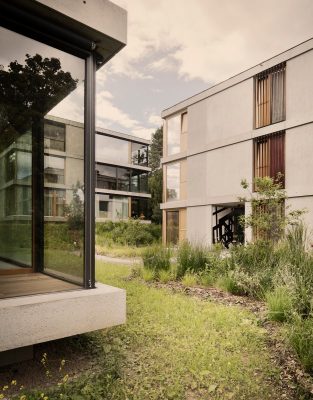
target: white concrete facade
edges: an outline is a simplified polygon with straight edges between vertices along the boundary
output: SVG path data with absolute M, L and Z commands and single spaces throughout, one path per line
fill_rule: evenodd
M 294 209 L 304 208 L 308 211 L 303 217 L 311 230 L 313 226 L 313 179 L 312 175 L 313 161 L 312 155 L 313 143 L 313 80 L 312 76 L 313 64 L 313 38 L 217 85 L 163 111 L 165 134 L 164 157 L 162 161 L 165 179 L 164 187 L 165 191 L 164 201 L 161 205 L 166 224 L 166 210 L 187 209 L 187 240 L 200 241 L 210 245 L 212 241 L 212 230 L 214 225 L 213 210 L 215 206 L 231 206 L 238 203 L 238 198 L 244 194 L 239 183 L 244 178 L 251 184 L 254 177 L 254 139 L 266 135 L 281 131 L 285 131 L 285 187 L 288 197 L 288 204 Z M 280 122 L 269 124 L 260 128 L 255 127 L 255 76 L 285 61 L 285 119 Z M 176 198 L 174 202 L 166 199 L 166 169 L 169 164 L 187 159 L 187 193 L 184 199 Z M 170 134 L 167 130 L 168 119 L 187 113 L 188 124 L 187 135 L 187 144 L 180 153 L 167 155 L 167 141 Z M 246 240 L 251 240 L 251 232 L 246 232 Z

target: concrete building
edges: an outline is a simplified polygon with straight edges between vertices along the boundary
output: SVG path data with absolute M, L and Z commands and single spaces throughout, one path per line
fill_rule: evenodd
M 242 232 L 238 223 L 238 217 L 244 213 L 250 214 L 250 204 L 241 205 L 237 199 L 245 194 L 240 186 L 241 178 L 251 183 L 255 177 L 271 176 L 276 177 L 278 172 L 283 174 L 282 183 L 288 195 L 288 204 L 293 209 L 306 209 L 305 221 L 311 229 L 313 225 L 313 184 L 311 171 L 313 167 L 313 159 L 311 155 L 313 146 L 313 81 L 312 77 L 313 59 L 313 38 L 288 50 L 163 111 L 164 125 L 164 157 L 162 161 L 164 172 L 164 203 L 162 204 L 164 228 L 163 237 L 165 241 L 174 243 L 185 238 L 191 241 L 209 244 L 222 241 L 226 246 L 233 240 L 240 241 L 252 239 L 252 231 Z
M 0 365 L 31 356 L 33 344 L 120 324 L 125 321 L 126 310 L 125 291 L 95 282 L 94 238 L 95 218 L 95 93 L 96 71 L 125 46 L 127 33 L 127 16 L 126 11 L 107 0 L 80 1 L 70 0 L 13 0 L 9 2 L 0 0 L 0 50 L 0 151 L 1 157 L 0 180 L 1 191 L 0 200 Z M 66 110 L 70 120 L 77 111 L 84 119 L 79 131 L 71 125 L 66 128 L 66 137 L 61 125 L 54 121 L 54 126 L 47 124 L 47 114 L 58 115 L 54 111 L 63 104 L 63 100 L 68 100 L 70 105 Z M 52 218 L 59 218 L 59 224 L 51 224 Z

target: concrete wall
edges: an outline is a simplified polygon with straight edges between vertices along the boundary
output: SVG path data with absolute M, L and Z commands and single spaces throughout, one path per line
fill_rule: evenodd
M 253 157 L 252 150 L 253 145 L 251 140 L 230 146 L 224 147 L 201 154 L 193 156 L 188 158 L 187 166 L 188 180 L 188 200 L 203 202 L 207 201 L 214 202 L 215 197 L 217 202 L 222 201 L 216 198 L 226 196 L 233 196 L 235 201 L 238 196 L 244 195 L 240 185 L 241 179 L 247 179 L 250 183 L 252 180 L 252 161 Z
M 202 244 L 211 244 L 212 240 L 212 205 L 205 205 L 207 206 L 189 207 L 187 209 L 187 239 L 192 242 Z
M 0 305 L 1 335 L 0 348 L 0 352 L 12 349 L 61 338 L 92 331 L 124 323 L 126 319 L 126 295 L 124 290 L 101 284 L 97 284 L 97 288 L 88 290 L 79 290 L 13 298 L 1 300 Z
M 313 159 L 312 155 L 313 143 L 313 124 L 309 124 L 290 129 L 286 131 L 286 142 L 285 146 L 286 156 L 286 169 L 285 173 L 286 179 L 286 189 L 289 196 L 302 196 L 310 194 L 313 194 L 313 177 L 312 173 L 313 169 Z M 311 102 L 312 104 L 312 97 L 313 89 L 312 87 Z M 312 109 L 312 116 L 313 114 L 313 107 Z
M 288 61 L 287 60 L 286 77 L 286 112 L 287 120 L 294 124 L 302 123 L 313 120 L 313 108 L 312 104 L 313 82 L 312 76 L 313 66 L 313 50 L 312 50 Z
M 232 138 L 240 139 L 243 135 L 252 130 L 253 126 L 253 78 L 250 79 L 216 94 L 200 102 L 193 105 L 188 108 L 188 154 L 203 150 L 203 147 L 216 144 Z

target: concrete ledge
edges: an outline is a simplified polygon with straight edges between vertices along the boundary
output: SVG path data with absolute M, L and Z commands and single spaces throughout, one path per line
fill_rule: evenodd
M 98 283 L 96 289 L 83 290 L 83 289 L 71 291 L 20 297 L 0 300 L 0 352 L 16 348 L 28 346 L 35 344 L 83 333 L 105 328 L 125 323 L 126 319 L 126 291 Z

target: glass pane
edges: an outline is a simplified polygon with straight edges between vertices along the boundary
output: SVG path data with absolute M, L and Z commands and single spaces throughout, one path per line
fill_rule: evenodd
M 99 188 L 103 189 L 116 190 L 117 186 L 117 168 L 115 167 L 100 164 L 96 164 L 96 187 Z
M 123 168 L 117 168 L 118 180 L 118 182 L 117 189 L 123 191 L 130 191 L 130 176 L 131 172 L 129 169 Z
M 151 219 L 150 205 L 149 202 L 150 200 L 146 198 L 132 198 L 131 201 L 131 217 L 136 219 L 149 220 Z
M 96 134 L 96 161 L 105 163 L 124 164 L 130 164 L 129 155 L 129 143 L 128 141 L 99 134 Z
M 131 143 L 131 152 L 132 164 L 146 166 L 148 165 L 148 146 L 143 144 L 133 143 Z
M 85 61 L 49 46 L 0 27 L 0 197 L 0 279 L 3 274 L 32 273 L 43 273 L 82 283 L 84 274 L 83 254 L 84 250 L 84 129 L 82 124 L 77 124 L 67 131 L 68 121 L 84 115 L 84 93 Z M 38 287 L 33 293 L 31 289 L 14 293 L 14 295 L 38 293 L 46 290 Z M 61 290 L 51 286 L 49 290 Z
M 178 243 L 179 237 L 179 211 L 170 211 L 166 212 L 166 239 L 167 243 L 176 244 Z
M 44 147 L 47 149 L 62 151 L 64 152 L 65 150 L 65 124 L 59 123 L 52 121 L 45 120 L 44 127 Z
M 167 155 L 169 155 L 176 154 L 180 152 L 180 146 L 181 124 L 181 117 L 182 116 L 179 115 L 172 117 L 167 120 Z
M 167 201 L 170 201 L 179 200 L 180 196 L 180 163 L 177 163 L 173 164 L 168 164 L 166 168 L 167 174 L 166 185 L 167 183 L 166 191 Z

